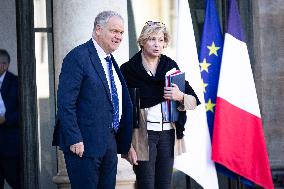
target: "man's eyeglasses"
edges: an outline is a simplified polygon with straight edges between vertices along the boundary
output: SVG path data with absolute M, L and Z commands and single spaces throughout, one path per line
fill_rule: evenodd
M 151 26 L 155 25 L 164 27 L 165 25 L 165 24 L 161 22 L 148 21 L 144 24 L 150 26 Z

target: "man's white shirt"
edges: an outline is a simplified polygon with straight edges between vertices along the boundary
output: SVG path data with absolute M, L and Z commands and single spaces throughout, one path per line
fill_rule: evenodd
M 93 43 L 96 49 L 104 70 L 108 84 L 110 93 L 111 95 L 111 82 L 109 76 L 109 70 L 107 64 L 108 64 L 106 60 L 104 59 L 108 56 L 110 56 L 110 54 L 106 54 L 104 51 L 92 37 L 92 39 Z M 122 86 L 118 76 L 113 65 L 112 66 L 113 74 L 115 83 L 117 90 L 119 102 L 119 120 L 120 120 L 122 113 Z

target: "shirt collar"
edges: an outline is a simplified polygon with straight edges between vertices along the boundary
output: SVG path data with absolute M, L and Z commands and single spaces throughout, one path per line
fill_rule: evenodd
M 0 78 L 0 83 L 3 83 L 4 78 L 6 74 L 6 72 L 4 72 Z
M 102 60 L 111 54 L 106 54 L 104 51 L 99 45 L 93 37 L 92 39 L 93 43 L 97 51 L 98 55 L 100 58 Z

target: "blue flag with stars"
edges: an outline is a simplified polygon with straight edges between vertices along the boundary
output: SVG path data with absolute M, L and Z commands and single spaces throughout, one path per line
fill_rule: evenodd
M 222 54 L 223 42 L 223 38 L 220 26 L 217 12 L 214 0 L 207 0 L 205 20 L 204 21 L 204 25 L 200 51 L 199 58 L 201 75 L 203 82 L 202 81 L 206 109 L 207 119 L 210 135 L 212 137 L 214 118 L 214 113 L 216 102 L 218 84 L 220 69 Z

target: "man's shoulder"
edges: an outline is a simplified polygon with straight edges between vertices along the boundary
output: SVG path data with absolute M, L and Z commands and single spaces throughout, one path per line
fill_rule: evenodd
M 18 84 L 18 76 L 17 76 L 11 72 L 7 71 L 4 78 L 3 83 L 6 83 L 5 87 L 6 86 L 14 86 L 11 88 L 17 88 Z
M 88 52 L 88 49 L 90 45 L 90 42 L 93 42 L 90 40 L 86 42 L 77 46 L 70 51 L 66 56 L 65 58 L 68 57 L 79 56 Z
M 9 78 L 8 79 L 17 81 L 18 80 L 18 76 L 9 71 L 7 71 L 5 77 Z

